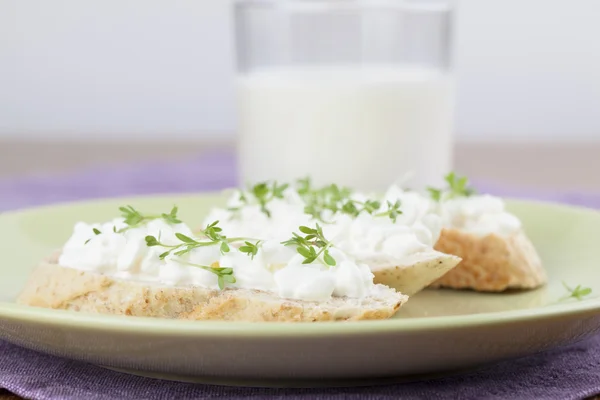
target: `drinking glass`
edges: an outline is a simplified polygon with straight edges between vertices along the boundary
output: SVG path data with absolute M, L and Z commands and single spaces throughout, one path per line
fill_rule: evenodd
M 249 184 L 272 179 L 288 182 L 297 178 L 310 177 L 315 184 L 335 183 L 369 191 L 382 191 L 391 184 L 406 180 L 406 185 L 416 189 L 440 184 L 443 176 L 452 169 L 454 83 L 450 61 L 452 8 L 448 1 L 418 0 L 242 0 L 234 3 L 237 58 L 238 162 L 241 183 Z

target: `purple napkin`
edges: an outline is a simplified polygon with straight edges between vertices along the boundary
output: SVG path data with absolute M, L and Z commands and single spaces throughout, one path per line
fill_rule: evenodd
M 244 399 L 264 398 L 275 399 L 419 399 L 442 398 L 480 399 L 581 399 L 600 393 L 600 335 L 571 346 L 516 360 L 503 362 L 476 372 L 438 379 L 409 383 L 357 388 L 303 389 L 280 389 L 234 388 L 163 381 L 118 373 L 88 364 L 45 355 L 0 341 L 0 386 L 26 398 L 35 399 L 211 399 L 215 398 Z M 200 158 L 174 162 L 156 162 L 96 169 L 56 176 L 35 176 L 0 180 L 0 211 L 56 202 L 137 194 L 188 192 L 220 189 L 232 186 L 236 181 L 232 154 L 220 153 Z M 515 197 L 543 199 L 600 208 L 600 194 L 556 193 L 544 193 L 504 188 L 476 182 L 476 186 L 482 191 Z

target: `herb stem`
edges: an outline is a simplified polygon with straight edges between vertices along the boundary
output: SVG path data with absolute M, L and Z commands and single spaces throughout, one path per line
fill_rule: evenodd
M 160 241 L 160 239 L 150 235 L 145 238 L 147 247 L 160 246 L 169 249 L 160 254 L 159 258 L 163 259 L 172 254 L 176 256 L 181 256 L 188 253 L 194 249 L 201 247 L 216 245 L 220 245 L 220 250 L 222 254 L 229 252 L 230 248 L 229 244 L 245 240 L 246 244 L 240 251 L 247 253 L 249 255 L 254 256 L 258 251 L 258 242 L 254 245 L 247 241 L 255 239 L 239 237 L 229 238 L 222 234 L 222 229 L 218 225 L 219 220 L 208 225 L 201 233 L 206 237 L 206 241 L 198 240 L 180 233 L 175 233 L 176 238 L 182 242 L 176 245 L 168 245 Z
M 326 245 L 319 250 L 316 255 L 316 258 L 320 258 L 318 257 L 333 246 L 332 245 L 330 242 L 326 242 Z M 327 264 L 324 259 L 325 264 Z
M 236 281 L 235 277 L 233 274 L 233 269 L 231 268 L 218 267 L 206 266 L 185 261 L 181 260 L 176 261 L 181 264 L 199 268 L 203 269 L 216 275 L 217 279 L 218 286 L 222 291 L 224 288 L 226 283 L 235 283 Z

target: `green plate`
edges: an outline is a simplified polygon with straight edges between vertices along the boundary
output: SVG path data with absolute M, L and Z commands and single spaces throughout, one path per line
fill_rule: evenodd
M 2 255 L 0 289 L 0 338 L 43 352 L 155 377 L 220 383 L 289 386 L 310 386 L 329 382 L 361 384 L 377 379 L 401 378 L 467 369 L 509 358 L 522 356 L 583 339 L 600 330 L 600 270 L 599 265 L 600 213 L 592 210 L 543 203 L 508 201 L 509 209 L 522 219 L 527 233 L 538 248 L 550 278 L 549 284 L 539 290 L 498 294 L 481 294 L 468 291 L 426 290 L 411 298 L 395 318 L 383 321 L 331 322 L 309 324 L 273 323 L 196 322 L 86 314 L 15 305 L 14 301 L 37 261 L 58 247 L 69 237 L 73 224 L 80 220 L 91 222 L 108 220 L 117 215 L 119 206 L 129 204 L 146 211 L 162 211 L 178 203 L 183 218 L 199 225 L 210 206 L 224 203 L 223 194 L 142 197 L 75 203 L 0 214 L 0 251 Z M 558 299 L 566 294 L 562 281 L 570 285 L 582 284 L 593 289 L 592 295 L 582 301 Z

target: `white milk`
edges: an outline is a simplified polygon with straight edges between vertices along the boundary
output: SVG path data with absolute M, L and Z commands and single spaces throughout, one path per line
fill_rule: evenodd
M 239 147 L 241 183 L 249 183 L 270 179 L 288 181 L 309 175 L 317 184 L 334 182 L 365 190 L 382 190 L 409 174 L 411 178 L 406 184 L 414 189 L 440 184 L 443 175 L 451 169 L 452 157 L 453 84 L 449 75 L 434 69 L 389 67 L 331 67 L 269 68 L 239 76 Z

